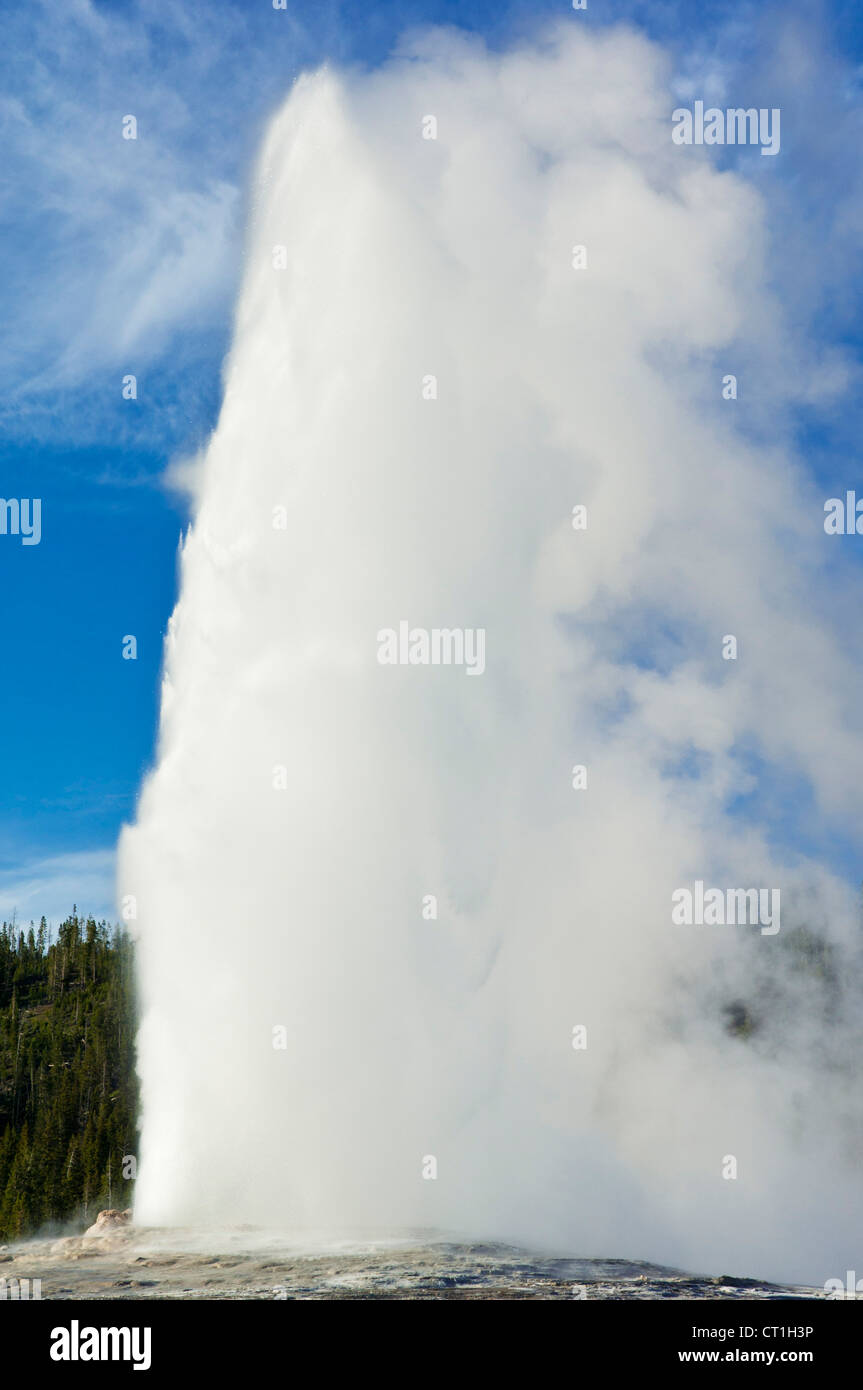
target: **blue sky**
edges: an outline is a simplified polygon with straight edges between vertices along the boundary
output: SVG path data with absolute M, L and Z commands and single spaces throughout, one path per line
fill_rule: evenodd
M 0 536 L 5 665 L 2 698 L 3 797 L 0 806 L 0 915 L 57 917 L 72 904 L 112 916 L 112 848 L 153 756 L 163 633 L 175 598 L 177 544 L 187 518 L 184 495 L 169 483 L 214 425 L 243 251 L 243 223 L 251 162 L 267 120 L 299 72 L 326 60 L 371 66 L 381 63 L 412 24 L 444 23 L 475 30 L 496 47 L 530 32 L 547 16 L 593 25 L 630 22 L 668 47 L 672 93 L 734 104 L 783 107 L 782 154 L 746 165 L 768 198 L 773 239 L 770 262 L 778 294 L 792 306 L 796 329 L 815 343 L 810 370 L 844 377 L 846 389 L 830 411 L 807 405 L 805 383 L 793 383 L 782 431 L 828 496 L 854 484 L 861 416 L 858 397 L 863 178 L 860 95 L 863 88 L 863 12 L 853 0 L 783 4 L 590 1 L 586 14 L 546 0 L 387 0 L 371 5 L 299 0 L 282 13 L 263 0 L 40 3 L 2 6 L 3 261 L 0 420 L 3 496 L 42 498 L 42 539 L 38 547 Z M 775 425 L 742 400 L 742 416 L 754 433 L 768 433 Z M 138 141 L 121 140 L 121 119 L 130 112 L 138 119 Z M 124 374 L 137 375 L 138 400 L 121 399 Z M 138 660 L 122 660 L 122 639 L 137 636 Z M 825 548 L 825 564 L 848 565 L 848 554 Z M 851 855 L 840 845 L 835 852 L 850 873 Z M 750 152 L 723 151 L 732 164 Z

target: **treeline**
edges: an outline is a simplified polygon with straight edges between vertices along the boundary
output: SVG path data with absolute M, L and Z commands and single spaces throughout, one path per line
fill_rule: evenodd
M 81 918 L 75 908 L 53 940 L 44 920 L 25 932 L 12 923 L 0 926 L 0 1241 L 21 1237 L 50 1223 L 91 1222 L 101 1207 L 126 1207 L 132 1200 L 131 1164 L 122 1160 L 136 1153 L 137 1090 L 134 1061 L 134 1002 L 131 941 L 124 930 Z

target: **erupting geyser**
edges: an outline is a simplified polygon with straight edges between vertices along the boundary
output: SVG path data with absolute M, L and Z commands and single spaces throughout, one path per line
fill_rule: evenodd
M 853 695 L 857 657 L 824 624 L 808 485 L 776 448 L 755 447 L 721 394 L 722 375 L 753 341 L 762 360 L 778 349 L 783 325 L 765 287 L 763 205 L 748 183 L 671 140 L 663 53 L 625 30 L 594 38 L 567 28 L 501 57 L 448 33 L 428 33 L 373 76 L 304 75 L 270 127 L 259 163 L 242 288 L 218 424 L 197 470 L 193 521 L 182 548 L 180 597 L 168 632 L 159 755 L 121 849 L 120 891 L 137 902 L 143 1019 L 139 1043 L 143 1122 L 136 1218 L 146 1223 L 261 1224 L 299 1231 L 437 1229 L 742 1274 L 820 1280 L 860 1265 L 849 1211 L 859 1201 L 860 1103 L 850 1065 L 855 1037 L 855 908 L 843 883 L 798 855 L 792 868 L 770 836 L 770 797 L 753 813 L 753 774 L 807 788 L 821 825 L 858 829 L 862 739 Z M 672 893 L 697 881 L 782 891 L 782 930 L 672 922 Z M 722 659 L 726 635 L 738 637 L 738 660 Z

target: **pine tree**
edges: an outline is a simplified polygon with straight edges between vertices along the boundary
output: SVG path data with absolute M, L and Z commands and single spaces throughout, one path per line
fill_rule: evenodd
M 132 1183 L 122 1177 L 122 1155 L 135 1152 L 137 1091 L 134 1069 L 134 1019 L 131 944 L 123 929 L 79 917 L 75 908 L 53 939 L 44 918 L 26 934 L 14 923 L 0 925 L 0 1240 L 26 1235 L 45 1223 L 92 1219 L 101 1204 L 130 1204 Z

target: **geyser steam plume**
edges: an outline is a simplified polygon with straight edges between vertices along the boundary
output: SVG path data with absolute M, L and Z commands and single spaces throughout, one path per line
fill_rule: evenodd
M 221 417 L 198 468 L 194 520 L 182 549 L 180 598 L 168 632 L 159 758 L 122 847 L 120 889 L 137 900 L 141 959 L 143 1128 L 136 1214 L 143 1223 L 257 1223 L 298 1230 L 438 1228 L 592 1255 L 647 1257 L 691 1268 L 818 1281 L 858 1267 L 860 1105 L 850 1064 L 859 1041 L 855 907 L 846 886 L 822 866 L 776 847 L 770 828 L 778 797 L 804 788 L 819 835 L 858 830 L 861 736 L 853 695 L 858 659 L 829 624 L 815 548 L 821 502 L 778 445 L 754 445 L 721 395 L 722 375 L 747 352 L 763 364 L 762 395 L 795 370 L 778 308 L 766 291 L 764 204 L 744 178 L 714 170 L 705 151 L 673 145 L 663 53 L 625 30 L 594 38 L 567 26 L 502 57 L 451 33 L 430 32 L 370 77 L 320 72 L 299 79 L 264 140 Z M 782 930 L 672 924 L 671 892 L 694 883 L 782 889 Z M 379 633 L 409 627 L 485 632 L 485 666 L 380 663 Z M 727 634 L 740 643 L 736 662 L 721 656 Z

